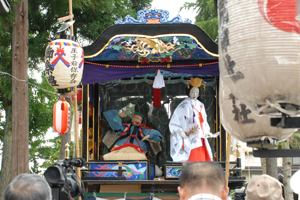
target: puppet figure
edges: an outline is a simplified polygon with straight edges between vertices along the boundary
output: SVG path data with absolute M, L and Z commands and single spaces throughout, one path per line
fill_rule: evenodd
M 122 123 L 120 116 L 122 117 L 126 117 L 126 114 L 122 113 L 118 113 L 118 111 L 114 110 L 104 112 L 104 115 L 108 121 L 112 131 L 104 137 L 103 142 L 111 151 L 110 153 L 104 155 L 103 158 L 105 160 L 147 160 L 146 153 L 149 155 L 154 156 L 160 151 L 155 147 L 159 146 L 158 142 L 159 142 L 163 139 L 159 131 L 152 129 L 148 128 L 143 122 L 144 115 L 138 112 L 135 112 L 131 120 L 131 124 Z
M 170 138 L 170 153 L 173 160 L 177 162 L 196 161 L 212 161 L 212 154 L 210 146 L 206 137 L 211 135 L 209 125 L 207 121 L 207 117 L 205 109 L 204 104 L 197 99 L 199 95 L 199 88 L 202 83 L 202 79 L 198 78 L 191 78 L 191 80 L 187 85 L 187 94 L 189 97 L 182 101 L 177 107 L 174 111 L 169 124 L 169 128 L 171 133 Z

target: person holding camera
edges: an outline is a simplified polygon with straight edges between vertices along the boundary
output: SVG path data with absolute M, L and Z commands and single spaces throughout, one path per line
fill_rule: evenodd
M 182 170 L 180 175 L 179 182 L 180 186 L 178 186 L 178 191 L 180 196 L 180 200 L 226 200 L 229 193 L 229 189 L 226 185 L 225 174 L 222 168 L 218 165 L 212 162 L 191 162 L 182 167 Z
M 51 189 L 49 185 L 45 179 L 39 175 L 35 174 L 31 174 L 23 173 L 25 174 L 20 174 L 14 178 L 10 184 L 8 185 L 4 191 L 3 196 L 3 200 L 52 200 Z

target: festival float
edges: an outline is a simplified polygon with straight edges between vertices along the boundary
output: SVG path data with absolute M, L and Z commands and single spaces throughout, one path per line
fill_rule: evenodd
M 127 15 L 124 20 L 120 19 L 103 31 L 91 45 L 84 47 L 84 68 L 82 78 L 82 107 L 81 156 L 87 160 L 87 168 L 81 168 L 82 179 L 86 187 L 86 196 L 94 197 L 92 192 L 96 191 L 95 196 L 105 198 L 112 194 L 116 198 L 127 194 L 128 199 L 132 195 L 146 198 L 151 193 L 157 198 L 163 199 L 167 197 L 171 199 L 177 199 L 177 188 L 181 167 L 187 162 L 173 162 L 170 156 L 170 133 L 168 124 L 175 109 L 186 96 L 187 83 L 193 78 L 201 79 L 199 100 L 204 104 L 207 115 L 207 120 L 212 133 L 221 132 L 217 138 L 209 138 L 209 143 L 212 149 L 213 161 L 218 163 L 228 171 L 227 178 L 228 184 L 231 189 L 241 187 L 246 180 L 241 175 L 240 161 L 230 163 L 234 167 L 229 170 L 226 150 L 227 134 L 220 126 L 218 102 L 219 80 L 218 45 L 200 28 L 187 19 L 183 20 L 179 15 L 169 20 L 169 12 L 165 10 L 140 10 L 137 19 Z M 136 159 L 126 160 L 106 160 L 105 155 L 109 153 L 117 136 L 110 128 L 122 122 L 128 122 L 137 112 L 143 115 L 144 123 L 148 128 L 159 131 L 163 139 L 152 148 L 154 152 L 146 154 L 148 159 L 140 160 Z M 113 109 L 115 116 L 111 122 L 107 120 L 108 116 Z M 116 116 L 118 112 L 124 113 L 126 117 Z M 156 84 L 158 78 L 162 84 Z

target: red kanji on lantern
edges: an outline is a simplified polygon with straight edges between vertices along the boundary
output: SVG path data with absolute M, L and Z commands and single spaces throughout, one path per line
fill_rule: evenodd
M 62 135 L 68 131 L 70 127 L 71 112 L 71 108 L 69 104 L 66 100 L 62 99 L 58 100 L 54 105 L 53 112 L 53 126 L 55 131 Z

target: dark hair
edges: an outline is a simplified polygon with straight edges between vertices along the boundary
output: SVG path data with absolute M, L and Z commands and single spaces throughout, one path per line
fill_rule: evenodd
M 226 187 L 225 173 L 224 172 L 220 165 L 215 164 L 212 162 L 202 162 L 198 163 L 189 163 L 185 166 L 183 166 L 179 180 L 179 184 L 183 189 L 184 187 L 194 189 L 192 188 L 200 187 L 204 185 L 209 188 L 217 190 Z
M 20 174 L 14 178 L 10 184 L 8 185 L 4 191 L 3 196 L 3 200 L 52 200 L 51 189 L 49 185 L 44 178 L 39 175 L 35 174 L 28 174 L 24 173 L 26 174 Z

